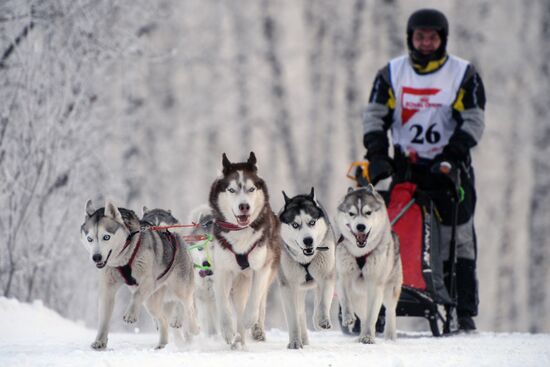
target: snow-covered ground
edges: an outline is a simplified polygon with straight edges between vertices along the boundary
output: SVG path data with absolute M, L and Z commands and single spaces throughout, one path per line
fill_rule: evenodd
M 286 349 L 287 335 L 285 331 L 275 330 L 268 331 L 266 343 L 249 342 L 244 351 L 232 351 L 219 339 L 211 339 L 201 336 L 194 339 L 193 344 L 171 343 L 163 350 L 158 351 L 153 349 L 158 337 L 153 333 L 114 333 L 110 335 L 108 351 L 94 352 L 89 346 L 95 335 L 95 331 L 63 318 L 38 302 L 28 304 L 0 297 L 0 366 L 126 366 L 130 367 L 145 366 L 191 366 L 195 367 L 220 366 L 258 366 L 265 367 L 316 366 L 344 366 L 348 367 L 361 366 L 438 366 L 550 366 L 550 334 L 535 335 L 520 333 L 505 334 L 484 332 L 477 334 L 435 338 L 426 333 L 400 333 L 397 342 L 387 342 L 380 339 L 376 345 L 360 345 L 353 337 L 347 337 L 336 331 L 311 333 L 311 345 L 299 351 Z

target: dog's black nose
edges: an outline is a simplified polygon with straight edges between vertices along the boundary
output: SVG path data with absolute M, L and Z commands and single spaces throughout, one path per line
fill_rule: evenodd
M 356 227 L 357 231 L 360 232 L 364 232 L 366 228 L 367 227 L 363 224 L 358 224 Z
M 250 209 L 250 205 L 247 203 L 243 203 L 239 204 L 239 210 L 244 213 L 249 211 Z
M 303 242 L 306 247 L 312 247 L 313 243 L 313 238 L 309 237 L 307 237 L 303 239 Z
M 210 264 L 209 262 L 205 260 L 204 262 L 203 260 L 202 266 L 203 266 L 207 267 L 211 265 Z
M 99 263 L 102 259 L 102 255 L 98 253 L 97 253 L 92 256 L 92 260 L 97 263 L 98 261 Z

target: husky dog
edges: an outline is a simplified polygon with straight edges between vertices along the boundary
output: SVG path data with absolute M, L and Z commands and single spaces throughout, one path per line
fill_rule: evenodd
M 175 297 L 184 304 L 193 297 L 193 273 L 177 238 L 161 232 L 142 230 L 142 223 L 133 211 L 115 206 L 111 201 L 107 201 L 104 208 L 95 210 L 91 201 L 87 201 L 85 221 L 81 227 L 81 241 L 88 250 L 97 268 L 101 270 L 99 311 L 100 311 L 99 327 L 96 339 L 91 346 L 95 349 L 106 349 L 109 323 L 112 315 L 116 293 L 122 284 L 126 284 L 132 293 L 131 301 L 123 318 L 128 323 L 136 323 L 141 305 L 145 302 L 148 311 L 154 319 L 159 329 L 160 337 L 157 348 L 163 348 L 168 342 L 168 322 L 163 308 L 166 296 Z M 193 309 L 189 308 L 187 318 L 190 322 L 190 331 L 194 334 L 198 333 Z
M 192 257 L 195 274 L 195 298 L 199 319 L 203 328 L 209 336 L 217 334 L 217 318 L 216 305 L 213 286 L 214 263 L 212 259 L 213 253 L 212 244 L 207 241 L 201 241 L 190 246 L 189 251 Z M 192 211 L 188 222 L 200 224 L 200 227 L 192 231 L 192 235 L 196 235 L 203 234 L 212 235 L 213 231 L 214 219 L 211 208 L 207 205 L 202 205 Z
M 337 215 L 337 227 L 341 234 L 336 251 L 337 290 L 342 310 L 342 325 L 350 327 L 355 323 L 355 313 L 361 321 L 360 343 L 374 344 L 375 336 L 375 326 L 382 302 L 385 306 L 387 323 L 385 333 L 386 338 L 396 340 L 396 308 L 402 286 L 402 266 L 399 251 L 399 242 L 397 238 L 391 231 L 391 227 L 386 208 L 383 198 L 377 193 L 372 185 L 355 190 L 351 188 L 338 206 Z
M 297 349 L 309 344 L 305 315 L 305 298 L 307 290 L 314 289 L 316 299 L 313 319 L 313 323 L 316 328 L 323 329 L 331 329 L 330 316 L 330 308 L 334 290 L 336 277 L 335 270 L 335 238 L 327 216 L 324 211 L 314 198 L 313 187 L 309 195 L 299 195 L 289 199 L 283 190 L 285 205 L 279 215 L 281 223 L 281 235 L 283 243 L 279 273 L 279 281 L 289 334 L 288 349 Z
M 279 266 L 281 246 L 278 219 L 271 209 L 266 184 L 257 174 L 256 157 L 252 151 L 246 163 L 231 163 L 224 152 L 222 161 L 224 174 L 212 183 L 209 200 L 215 220 L 214 225 L 214 262 L 215 266 L 214 289 L 221 333 L 226 342 L 234 349 L 244 345 L 244 330 L 252 327 L 252 337 L 257 340 L 265 340 L 264 324 L 267 293 Z M 232 295 L 236 313 L 237 333 L 231 314 L 230 303 L 230 295 Z
M 185 293 L 188 298 L 181 304 L 178 302 L 167 302 L 164 307 L 167 315 L 172 315 L 170 326 L 176 328 L 181 328 L 184 322 L 190 322 L 187 318 L 196 315 L 194 307 L 193 290 Z M 148 225 L 159 226 L 169 226 L 178 224 L 179 222 L 172 214 L 171 210 L 157 209 L 148 209 L 145 205 L 143 208 L 142 222 Z M 178 237 L 178 241 L 179 245 L 182 250 L 182 257 L 186 266 L 184 267 L 186 272 L 192 271 L 192 259 L 188 252 L 188 247 L 182 239 Z M 191 341 L 193 333 L 192 331 L 196 326 L 196 321 L 192 319 L 191 323 L 184 329 L 184 336 L 187 341 Z M 161 231 L 166 235 L 178 236 L 178 232 L 178 228 L 173 228 L 171 232 Z M 189 274 L 186 273 L 184 278 L 189 279 Z M 193 285 L 185 284 L 186 289 Z M 176 311 L 173 310 L 174 306 L 178 307 Z M 179 301 L 178 298 L 172 301 Z

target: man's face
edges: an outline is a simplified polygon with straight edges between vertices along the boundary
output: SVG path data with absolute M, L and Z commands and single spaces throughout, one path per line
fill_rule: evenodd
M 421 53 L 425 55 L 430 54 L 434 52 L 440 47 L 441 43 L 441 39 L 437 31 L 432 29 L 415 29 L 413 32 L 412 39 L 413 47 Z

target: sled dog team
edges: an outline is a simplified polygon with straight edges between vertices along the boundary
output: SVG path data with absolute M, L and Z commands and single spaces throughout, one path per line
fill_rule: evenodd
M 178 223 L 169 210 L 143 208 L 143 215 L 141 219 L 131 210 L 120 208 L 108 200 L 103 208 L 95 209 L 91 201 L 87 201 L 85 220 L 81 227 L 81 239 L 97 268 L 101 269 L 98 334 L 91 348 L 102 349 L 107 347 L 108 332 L 117 290 L 125 284 L 131 291 L 131 300 L 123 317 L 125 322 L 135 323 L 142 303 L 155 321 L 160 335 L 157 348 L 162 348 L 168 343 L 168 327 L 181 328 L 187 341 L 199 332 L 198 316 L 203 332 L 209 335 L 219 334 L 232 349 L 241 348 L 245 343 L 245 330 L 250 329 L 252 338 L 259 341 L 265 340 L 266 302 L 270 285 L 278 279 L 289 335 L 288 349 L 297 349 L 309 344 L 306 322 L 305 297 L 308 290 L 313 289 L 315 293 L 313 323 L 316 329 L 331 329 L 330 308 L 335 290 L 342 308 L 342 324 L 352 328 L 357 317 L 362 323 L 358 342 L 370 344 L 375 341 L 375 325 L 382 303 L 386 309 L 385 338 L 396 339 L 396 308 L 402 284 L 402 271 L 398 239 L 393 235 L 383 198 L 371 186 L 354 190 L 350 188 L 337 207 L 336 232 L 332 229 L 328 215 L 316 199 L 313 187 L 310 193 L 289 197 L 283 192 L 285 205 L 277 215 L 271 210 L 266 182 L 257 174 L 256 156 L 252 152 L 246 162 L 231 163 L 224 153 L 222 175 L 212 183 L 208 204 L 192 211 L 189 221 L 201 225 L 192 229 L 193 233 L 211 236 L 212 242 L 201 245 L 185 241 L 178 230 L 151 230 L 151 226 L 164 226 Z

